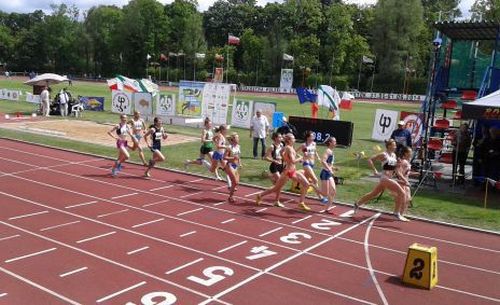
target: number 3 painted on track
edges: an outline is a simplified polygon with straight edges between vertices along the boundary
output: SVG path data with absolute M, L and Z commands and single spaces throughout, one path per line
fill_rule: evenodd
M 204 268 L 203 274 L 209 279 L 204 279 L 194 276 L 190 276 L 186 279 L 188 279 L 197 283 L 208 287 L 213 285 L 218 282 L 225 279 L 227 275 L 228 276 L 232 276 L 235 272 L 233 270 L 227 267 L 219 266 L 213 266 L 205 269 Z M 222 271 L 223 275 L 215 274 L 214 272 L 217 271 Z
M 173 294 L 166 292 L 150 292 L 142 297 L 141 300 L 141 304 L 144 305 L 172 305 L 176 303 L 177 299 L 177 297 Z M 136 305 L 135 303 L 129 302 L 125 304 L 128 305 Z
M 298 240 L 300 236 L 306 239 L 310 239 L 312 238 L 309 234 L 297 232 L 293 232 L 285 236 L 280 237 L 280 240 L 285 243 L 294 244 L 301 244 L 302 242 Z

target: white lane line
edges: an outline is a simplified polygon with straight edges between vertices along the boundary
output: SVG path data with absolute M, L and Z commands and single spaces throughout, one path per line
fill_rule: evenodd
M 367 264 L 368 270 L 379 295 L 384 305 L 388 305 L 389 304 L 381 287 L 376 277 L 374 270 L 372 266 L 371 260 L 369 252 L 369 236 L 373 225 L 375 221 L 378 217 L 374 217 L 369 223 L 365 233 L 364 243 L 365 257 Z M 379 215 L 381 214 L 376 214 Z
M 41 231 L 45 231 L 58 228 L 74 224 L 79 223 L 80 223 L 79 219 L 78 221 L 74 221 L 70 222 L 57 225 L 46 227 L 39 230 Z
M 324 209 L 318 212 L 323 213 L 329 211 L 335 208 L 337 206 L 333 205 L 332 206 L 326 209 Z
M 259 237 L 263 237 L 270 234 L 280 230 L 284 227 L 279 227 L 274 229 L 273 229 L 264 233 L 260 234 Z
M 310 216 L 306 216 L 297 220 L 293 221 L 292 224 L 295 224 L 303 221 L 308 219 L 312 217 L 312 215 L 308 215 Z
M 180 196 L 178 197 L 181 198 L 185 198 L 196 195 L 203 193 L 203 191 L 199 191 L 197 192 L 191 193 Z
M 117 231 L 114 231 L 110 232 L 96 236 L 91 237 L 84 239 L 76 241 L 78 244 L 90 241 L 104 237 L 115 234 L 116 232 Z
M 159 222 L 165 220 L 165 218 L 162 218 L 158 219 L 142 223 L 137 224 L 132 226 L 132 228 L 136 228 L 148 225 L 154 223 Z
M 203 208 L 199 208 L 195 209 L 184 212 L 177 214 L 177 216 L 181 216 L 185 215 L 199 211 L 203 210 Z
M 67 206 L 66 205 L 65 209 L 69 209 L 77 207 L 91 205 L 96 203 L 99 201 L 88 201 L 90 202 L 86 202 L 78 204 Z
M 0 296 L 0 298 L 5 296 L 8 294 L 6 293 L 1 293 Z
M 148 191 L 156 191 L 170 188 L 174 186 L 173 184 L 165 186 L 149 189 L 151 190 Z
M 249 241 L 245 240 L 236 244 L 220 250 L 216 252 L 218 253 L 222 253 L 234 248 L 235 248 L 244 244 L 248 242 Z
M 2 241 L 12 239 L 17 237 L 21 237 L 20 236 L 19 234 L 16 234 L 14 235 L 1 238 L 0 237 L 0 241 Z
M 203 258 L 200 258 L 193 261 L 170 270 L 164 273 L 168 275 L 169 275 L 180 270 L 192 265 L 193 265 L 204 260 Z
M 138 195 L 138 193 L 137 192 L 133 192 L 133 193 L 126 194 L 112 197 L 110 198 L 114 200 L 117 199 L 128 197 L 136 195 Z
M 197 233 L 197 231 L 192 231 L 179 235 L 179 237 L 184 237 Z
M 62 295 L 58 294 L 58 293 L 38 284 L 30 280 L 10 271 L 2 267 L 0 267 L 0 271 L 5 273 L 21 281 L 50 294 L 72 305 L 81 305 L 81 304 Z
M 131 255 L 145 250 L 149 249 L 149 246 L 147 246 L 137 249 L 127 252 L 127 255 Z
M 221 185 L 223 186 L 216 187 L 212 189 L 212 191 L 216 191 L 222 189 L 227 188 L 227 185 Z
M 80 268 L 64 273 L 59 275 L 60 278 L 64 277 L 80 272 L 88 269 L 89 268 L 85 266 L 85 267 Z
M 347 218 L 352 217 L 354 210 L 350 209 L 352 210 L 348 210 L 348 211 L 343 213 L 338 216 L 342 218 Z
M 258 210 L 257 210 L 254 212 L 258 213 L 262 212 L 268 209 L 269 208 L 263 208 Z
M 50 212 L 46 210 L 44 211 L 34 213 L 26 214 L 13 217 L 7 218 L 10 220 L 14 220 L 19 219 L 26 218 L 30 217 L 45 214 Z
M 201 178 L 193 180 L 186 182 L 188 183 L 192 183 L 199 182 L 205 180 L 204 178 Z
M 221 224 L 225 224 L 236 220 L 235 218 L 232 218 L 221 222 Z
M 219 202 L 212 205 L 214 206 L 218 206 L 223 204 L 227 202 L 225 201 L 221 201 L 223 202 Z
M 96 301 L 96 303 L 100 303 L 108 300 L 119 295 L 134 289 L 144 285 L 146 284 L 146 281 L 144 281 L 129 287 L 116 292 L 101 298 Z
M 250 197 L 255 195 L 263 191 L 261 190 L 255 192 L 245 195 L 243 196 L 245 197 Z
M 122 213 L 129 211 L 129 209 L 124 209 L 122 210 L 121 210 L 113 212 L 102 214 L 98 215 L 97 218 L 100 218 L 109 216 Z
M 33 253 L 28 254 L 21 256 L 15 257 L 4 261 L 5 263 L 9 263 L 27 258 L 28 258 L 39 255 L 54 251 L 58 248 L 53 247 L 55 248 L 52 248 L 40 251 Z

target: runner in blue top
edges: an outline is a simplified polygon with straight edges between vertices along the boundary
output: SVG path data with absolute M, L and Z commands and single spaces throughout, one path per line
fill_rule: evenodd
M 335 163 L 335 159 L 333 151 L 336 145 L 336 140 L 334 137 L 330 137 L 324 143 L 327 147 L 321 159 L 322 169 L 320 173 L 321 187 L 321 193 L 324 197 L 321 203 L 328 203 L 328 207 L 324 211 L 328 213 L 329 209 L 333 205 L 333 201 L 336 194 L 336 187 L 334 179 L 334 171 L 338 170 L 338 168 L 332 165 Z
M 145 141 L 148 146 L 153 153 L 152 157 L 153 158 L 149 160 L 149 164 L 144 174 L 145 177 L 151 177 L 150 172 L 157 162 L 164 162 L 165 158 L 161 151 L 161 141 L 166 140 L 168 136 L 162 125 L 161 119 L 155 116 L 154 120 L 154 124 L 150 126 L 149 130 L 148 130 L 144 136 Z M 150 135 L 152 143 L 150 145 L 148 138 Z

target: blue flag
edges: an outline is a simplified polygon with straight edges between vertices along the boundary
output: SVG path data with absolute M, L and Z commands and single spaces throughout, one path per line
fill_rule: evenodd
M 312 90 L 300 87 L 296 89 L 297 94 L 300 104 L 302 104 L 308 102 L 316 102 L 317 96 Z

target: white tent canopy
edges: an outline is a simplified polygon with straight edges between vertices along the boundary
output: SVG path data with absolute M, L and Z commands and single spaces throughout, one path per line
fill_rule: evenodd
M 52 73 L 45 73 L 40 75 L 39 75 L 34 78 L 24 82 L 24 84 L 34 86 L 49 86 L 53 84 L 57 84 L 66 81 L 70 81 L 67 77 Z
M 498 90 L 488 95 L 471 102 L 463 104 L 462 113 L 462 118 L 467 119 L 496 119 L 496 120 L 500 119 L 500 90 Z

